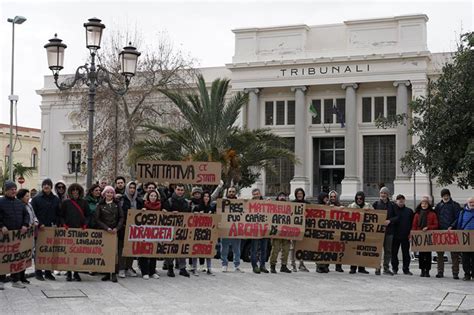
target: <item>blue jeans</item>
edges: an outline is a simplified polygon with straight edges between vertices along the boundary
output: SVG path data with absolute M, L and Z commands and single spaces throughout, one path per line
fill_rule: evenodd
M 252 267 L 257 267 L 257 248 L 258 250 L 260 255 L 259 256 L 260 268 L 265 267 L 265 266 L 267 255 L 268 239 L 252 239 L 251 242 L 251 259 Z
M 197 266 L 199 258 L 192 258 L 192 268 L 195 270 L 197 270 Z M 207 269 L 211 269 L 212 265 L 212 263 L 211 258 L 206 258 L 206 263 Z
M 221 242 L 221 254 L 222 266 L 228 266 L 228 260 L 229 246 L 233 247 L 232 248 L 233 254 L 233 259 L 235 268 L 239 267 L 240 263 L 241 248 L 241 239 L 222 239 Z

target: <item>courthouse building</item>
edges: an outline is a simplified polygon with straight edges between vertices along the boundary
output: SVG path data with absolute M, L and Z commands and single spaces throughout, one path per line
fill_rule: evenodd
M 221 77 L 230 77 L 233 91 L 246 91 L 249 95 L 249 102 L 242 112 L 241 123 L 249 128 L 270 128 L 274 133 L 286 138 L 287 146 L 295 152 L 300 162 L 294 165 L 282 159 L 276 159 L 276 174 L 264 174 L 256 184 L 267 195 L 274 195 L 279 191 L 293 192 L 296 187 L 303 187 L 309 196 L 316 195 L 323 190 L 335 190 L 341 193 L 341 199 L 353 199 L 356 191 L 363 190 L 368 196 L 377 196 L 380 185 L 386 185 L 392 192 L 405 194 L 408 199 L 413 199 L 415 179 L 417 197 L 430 193 L 430 182 L 424 174 L 406 174 L 401 168 L 399 160 L 416 139 L 408 135 L 406 125 L 388 129 L 376 128 L 375 119 L 408 112 L 408 102 L 426 94 L 428 79 L 438 76 L 442 66 L 450 58 L 450 54 L 431 53 L 427 46 L 427 16 L 422 14 L 347 21 L 337 24 L 309 26 L 305 24 L 258 28 L 233 29 L 235 37 L 235 52 L 231 62 L 222 67 L 200 69 L 208 81 Z M 41 169 L 43 177 L 48 175 L 58 179 L 64 179 L 64 170 L 53 166 L 64 165 L 70 151 L 68 147 L 86 134 L 84 130 L 75 130 L 69 121 L 59 122 L 58 118 L 66 117 L 71 106 L 54 102 L 57 93 L 50 77 L 45 77 L 45 88 L 37 92 L 43 97 L 42 106 L 43 150 L 55 152 L 44 153 Z M 451 186 L 452 195 L 461 200 L 470 193 Z M 433 180 L 433 196 L 438 199 L 440 188 Z

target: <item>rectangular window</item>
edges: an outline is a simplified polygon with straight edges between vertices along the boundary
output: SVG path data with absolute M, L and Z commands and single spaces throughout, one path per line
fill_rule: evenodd
M 344 165 L 345 163 L 344 158 L 345 160 L 344 138 L 319 138 L 319 148 L 320 152 L 319 156 L 320 160 L 319 166 L 325 166 Z
M 312 100 L 312 111 L 310 108 L 310 112 L 312 116 L 312 124 L 320 124 L 321 122 L 321 100 L 317 99 L 318 100 Z
M 273 125 L 273 114 L 274 116 L 273 109 L 273 103 L 272 101 L 268 101 L 266 102 L 265 103 L 265 125 Z
M 295 123 L 295 101 L 288 101 L 287 104 L 287 124 L 290 125 L 294 125 Z
M 396 96 L 391 96 L 387 97 L 387 118 L 392 118 L 396 116 Z
M 320 160 L 320 165 L 334 165 L 333 157 L 334 151 L 332 150 L 323 150 L 321 151 Z
M 276 125 L 284 125 L 285 123 L 285 101 L 277 101 L 276 104 Z
M 333 99 L 324 99 L 324 123 L 328 123 L 329 124 L 333 123 L 333 111 L 334 113 L 333 106 Z
M 344 159 L 344 150 L 336 150 L 335 153 L 335 165 L 343 165 L 345 164 Z
M 343 98 L 340 98 L 336 99 L 336 106 L 337 110 L 336 111 L 336 121 L 337 123 L 341 123 L 341 121 L 345 123 L 345 99 Z
M 69 147 L 69 162 L 71 162 L 71 171 L 72 173 L 77 171 L 80 172 L 81 158 L 81 144 L 70 144 Z
M 265 194 L 268 196 L 275 196 L 282 191 L 286 192 L 290 191 L 290 182 L 294 176 L 294 164 L 290 160 L 285 158 L 277 157 L 270 162 L 273 166 L 273 172 L 269 171 L 265 172 Z M 285 138 L 285 144 L 282 146 L 294 152 L 294 138 Z
M 375 97 L 374 100 L 375 105 L 374 112 L 374 119 L 376 119 L 380 117 L 384 117 L 384 97 Z
M 365 97 L 363 98 L 362 99 L 362 122 L 370 122 L 372 121 L 371 114 L 371 105 L 372 101 L 371 97 Z

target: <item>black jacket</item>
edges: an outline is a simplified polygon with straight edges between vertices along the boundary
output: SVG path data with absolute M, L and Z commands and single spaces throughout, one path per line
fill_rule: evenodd
M 389 200 L 386 203 L 381 200 L 380 200 L 373 202 L 373 208 L 376 210 L 386 210 L 387 215 L 385 219 L 390 220 L 391 223 L 387 226 L 386 233 L 388 235 L 393 235 L 395 226 L 398 222 L 399 218 L 395 210 L 396 206 L 396 204 Z
M 442 201 L 437 204 L 435 208 L 435 211 L 438 217 L 439 227 L 442 230 L 446 230 L 455 223 L 458 216 L 462 208 L 458 203 L 450 199 L 446 204 Z
M 192 212 L 196 212 L 211 213 L 216 213 L 216 204 L 215 202 L 211 202 L 207 205 L 205 205 L 202 201 L 200 204 L 192 208 Z
M 29 227 L 29 215 L 24 203 L 17 198 L 1 197 L 0 200 L 0 228 L 5 227 L 10 230 L 19 230 L 22 226 Z
M 124 223 L 125 219 L 122 209 L 117 202 L 113 202 L 110 204 L 106 204 L 105 200 L 101 200 L 98 205 L 94 214 L 95 216 L 95 220 L 97 227 L 106 230 L 109 228 L 113 229 L 115 228 L 120 232 L 123 228 Z
M 63 201 L 61 205 L 60 220 L 60 225 L 66 225 L 72 228 L 81 228 L 89 223 L 89 207 L 87 201 L 81 198 L 82 199 L 75 200 L 76 204 L 82 209 L 82 212 L 74 205 L 71 199 L 67 199 Z
M 58 220 L 60 209 L 60 199 L 51 192 L 48 196 L 41 191 L 39 194 L 32 199 L 31 204 L 38 219 L 40 225 L 44 225 L 50 228 L 54 224 L 58 224 L 60 220 Z
M 405 206 L 401 208 L 396 205 L 395 206 L 395 211 L 398 218 L 398 222 L 394 225 L 394 237 L 401 240 L 406 239 L 408 239 L 412 227 L 412 223 L 414 215 L 414 214 L 413 210 Z
M 190 204 L 188 200 L 187 200 L 183 197 L 178 197 L 174 192 L 172 196 L 163 204 L 163 209 L 167 210 L 168 211 L 187 212 L 191 212 Z

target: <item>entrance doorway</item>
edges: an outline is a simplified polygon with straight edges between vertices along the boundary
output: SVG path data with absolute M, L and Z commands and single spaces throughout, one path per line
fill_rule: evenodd
M 343 180 L 344 176 L 344 169 L 338 168 L 336 169 L 320 169 L 320 191 L 323 191 L 329 193 L 329 191 L 334 190 L 338 192 L 339 195 L 341 191 L 341 181 Z
M 382 136 L 363 136 L 363 169 L 364 193 L 368 196 L 378 196 L 380 188 L 384 186 L 388 187 L 393 194 L 394 187 L 393 182 L 395 178 L 395 164 L 396 154 L 395 135 L 386 135 Z

